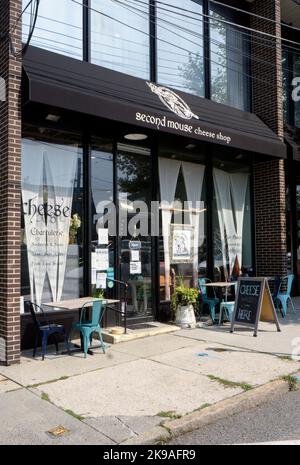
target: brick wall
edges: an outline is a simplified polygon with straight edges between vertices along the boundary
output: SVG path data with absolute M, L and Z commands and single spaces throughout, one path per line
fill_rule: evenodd
M 287 274 L 286 245 L 286 220 L 285 185 L 285 169 L 283 160 L 261 161 L 257 159 L 254 168 L 254 198 L 256 219 L 255 223 L 256 237 L 256 262 L 258 275 L 283 275 Z M 283 123 L 281 41 L 281 27 L 280 0 L 257 0 L 251 4 L 251 12 L 276 21 L 270 22 L 255 18 L 251 18 L 251 27 L 269 34 L 276 35 L 278 39 L 267 37 L 265 41 L 261 34 L 252 33 L 252 51 L 253 55 L 252 68 L 253 76 L 258 79 L 253 81 L 253 111 L 283 140 L 284 128 Z
M 5 80 L 6 95 L 5 101 L 0 101 L 0 363 L 10 364 L 18 362 L 20 357 L 20 239 L 21 197 L 20 193 L 21 157 L 21 119 L 20 96 L 21 72 L 21 61 L 14 58 L 9 52 L 9 41 L 7 37 L 0 41 L 0 77 Z M 0 0 L 0 33 L 2 34 L 8 31 L 14 24 L 21 11 L 21 0 Z M 21 27 L 20 23 L 11 36 L 14 47 L 19 51 L 21 46 Z

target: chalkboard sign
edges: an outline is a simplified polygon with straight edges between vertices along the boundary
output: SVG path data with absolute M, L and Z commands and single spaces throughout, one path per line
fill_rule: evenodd
M 278 319 L 269 288 L 268 282 L 266 278 L 239 278 L 237 292 L 236 296 L 234 313 L 231 326 L 231 332 L 233 332 L 235 324 L 244 325 L 254 327 L 254 336 L 257 336 L 258 326 L 259 321 L 262 320 L 276 323 L 278 332 L 280 329 Z

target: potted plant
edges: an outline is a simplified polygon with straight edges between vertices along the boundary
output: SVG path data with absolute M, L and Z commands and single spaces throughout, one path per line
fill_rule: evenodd
M 77 244 L 77 236 L 78 230 L 81 226 L 81 221 L 80 217 L 76 212 L 71 218 L 70 222 L 69 235 L 69 244 Z
M 172 299 L 173 308 L 175 311 L 175 324 L 182 327 L 194 327 L 196 324 L 195 312 L 194 307 L 197 304 L 199 295 L 199 290 L 195 288 L 186 287 L 182 281 L 179 286 L 176 287 Z
M 99 299 L 103 299 L 105 296 L 105 290 L 103 289 L 98 289 L 95 287 L 93 287 L 92 296 L 95 298 Z

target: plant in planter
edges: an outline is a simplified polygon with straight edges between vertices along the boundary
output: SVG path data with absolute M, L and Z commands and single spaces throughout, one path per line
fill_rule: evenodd
M 95 287 L 94 287 L 92 292 L 92 296 L 95 298 L 99 299 L 103 299 L 105 296 L 105 290 L 103 289 L 98 289 Z
M 196 322 L 194 306 L 197 304 L 199 295 L 199 290 L 195 288 L 186 287 L 182 281 L 179 286 L 175 288 L 175 291 L 172 297 L 172 304 L 175 311 L 175 323 L 179 326 L 186 327 L 195 326 Z
M 69 244 L 77 244 L 77 236 L 78 230 L 81 226 L 81 221 L 80 217 L 76 212 L 71 218 L 70 222 L 69 237 Z

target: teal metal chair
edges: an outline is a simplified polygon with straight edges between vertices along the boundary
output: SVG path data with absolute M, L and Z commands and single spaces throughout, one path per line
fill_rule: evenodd
M 278 293 L 274 300 L 277 310 L 279 309 L 279 304 L 281 307 L 281 311 L 283 318 L 285 318 L 287 313 L 288 307 L 289 302 L 290 302 L 292 307 L 293 313 L 296 313 L 294 305 L 291 296 L 292 287 L 295 277 L 294 275 L 288 275 L 281 280 L 281 283 L 279 288 Z M 286 287 L 285 291 L 282 290 L 283 286 L 285 286 Z
M 81 333 L 83 342 L 84 354 L 85 359 L 89 348 L 89 343 L 92 344 L 93 333 L 96 332 L 98 333 L 101 346 L 104 354 L 106 350 L 105 345 L 103 342 L 102 333 L 100 324 L 102 317 L 103 311 L 102 300 L 98 300 L 96 301 L 92 301 L 92 311 L 91 320 L 85 320 L 85 317 L 87 306 L 90 306 L 91 302 L 87 302 L 82 306 L 80 314 L 80 322 L 72 324 L 72 330 L 79 330 Z
M 228 291 L 226 287 L 225 301 L 221 302 L 220 305 L 219 324 L 220 326 L 222 323 L 222 319 L 223 313 L 231 323 L 232 319 L 234 313 L 235 301 L 228 301 Z M 236 293 L 237 286 L 237 282 L 236 282 L 231 285 L 234 287 Z
M 206 278 L 198 278 L 198 283 L 200 291 L 200 297 L 202 301 L 202 308 L 204 305 L 208 305 L 210 313 L 211 318 L 214 322 L 215 318 L 215 309 L 218 304 L 219 304 L 220 300 L 216 296 L 215 290 L 216 289 L 212 288 L 214 296 L 215 297 L 208 297 L 207 292 L 207 288 L 205 284 L 213 282 L 210 279 Z

